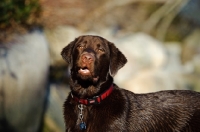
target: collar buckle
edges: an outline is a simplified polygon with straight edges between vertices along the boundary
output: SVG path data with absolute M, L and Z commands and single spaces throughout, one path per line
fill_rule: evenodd
M 101 96 L 96 96 L 91 99 L 87 99 L 88 101 L 88 105 L 93 104 L 100 104 L 101 100 L 102 102 Z

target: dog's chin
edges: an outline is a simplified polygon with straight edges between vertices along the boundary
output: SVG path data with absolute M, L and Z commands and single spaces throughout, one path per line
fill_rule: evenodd
M 93 72 L 92 72 L 88 69 L 79 69 L 78 71 L 78 75 L 81 80 L 85 81 L 89 81 L 93 83 L 94 83 L 98 82 L 99 78 L 97 75 L 96 78 L 93 74 Z

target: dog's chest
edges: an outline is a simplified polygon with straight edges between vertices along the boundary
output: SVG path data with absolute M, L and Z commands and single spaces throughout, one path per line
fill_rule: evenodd
M 107 131 L 111 131 L 117 128 L 119 130 L 124 128 L 122 128 L 123 124 L 119 122 L 124 122 L 119 120 L 123 119 L 121 118 L 121 114 L 117 113 L 115 108 L 109 107 L 105 104 L 100 104 L 98 105 L 93 105 L 89 106 L 83 105 L 74 105 L 73 108 L 71 107 L 66 106 L 65 109 L 65 113 L 66 111 L 65 117 L 66 127 L 71 131 L 82 132 L 84 129 L 84 132 L 89 132 L 93 131 L 94 132 Z

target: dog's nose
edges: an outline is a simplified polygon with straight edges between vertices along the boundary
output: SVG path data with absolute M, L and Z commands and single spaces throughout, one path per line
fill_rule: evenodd
M 88 53 L 84 53 L 86 54 L 83 54 L 81 58 L 83 62 L 88 63 L 92 63 L 90 62 L 94 61 L 94 56 L 93 56 L 90 54 Z

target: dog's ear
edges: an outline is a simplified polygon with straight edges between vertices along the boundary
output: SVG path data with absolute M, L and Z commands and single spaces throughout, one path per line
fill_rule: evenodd
M 77 37 L 75 40 L 71 42 L 65 47 L 63 49 L 61 53 L 62 56 L 65 61 L 69 64 L 73 63 L 72 62 L 72 54 L 73 48 L 77 40 Z
M 110 63 L 109 71 L 111 76 L 114 76 L 120 68 L 121 68 L 126 64 L 127 60 L 125 56 L 120 52 L 122 51 L 118 51 L 120 50 L 116 47 L 115 46 L 113 43 L 109 42 L 110 54 L 110 60 L 111 58 Z

